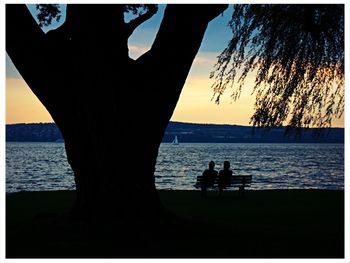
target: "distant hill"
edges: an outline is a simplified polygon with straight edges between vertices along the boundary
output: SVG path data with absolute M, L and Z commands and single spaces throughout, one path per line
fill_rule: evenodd
M 6 141 L 30 142 L 49 142 L 62 141 L 62 136 L 60 132 L 55 123 L 35 123 L 31 124 L 16 124 L 6 125 Z
M 344 143 L 344 128 L 310 129 L 301 129 L 301 137 L 295 133 L 285 136 L 285 127 L 271 128 L 272 129 L 262 128 L 255 128 L 248 126 L 229 125 L 207 124 L 200 124 L 176 122 L 170 122 L 163 138 L 163 142 L 171 142 L 176 134 L 180 143 L 190 142 L 197 143 Z M 55 123 L 36 123 L 34 124 L 16 124 L 6 125 L 6 141 L 31 142 L 51 142 L 62 141 L 62 136 Z

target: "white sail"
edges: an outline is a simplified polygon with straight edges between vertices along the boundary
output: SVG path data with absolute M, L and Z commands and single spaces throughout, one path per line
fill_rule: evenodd
M 177 136 L 176 135 L 172 143 L 174 145 L 178 145 L 179 144 Z

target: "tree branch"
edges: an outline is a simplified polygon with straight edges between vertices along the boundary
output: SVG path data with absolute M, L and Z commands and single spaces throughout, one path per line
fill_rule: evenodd
M 173 83 L 182 88 L 195 57 L 198 51 L 205 33 L 208 23 L 226 9 L 229 5 L 212 5 L 178 4 L 172 5 L 167 5 L 161 25 L 151 49 L 137 60 L 140 63 L 148 63 L 147 69 L 150 75 L 157 74 L 157 71 L 166 72 L 158 79 L 161 80 L 164 76 L 164 81 L 168 83 Z
M 46 51 L 48 48 L 48 43 L 44 33 L 37 24 L 25 4 L 6 4 L 6 50 L 11 59 L 19 72 L 35 94 L 36 94 L 41 101 L 46 100 L 48 95 L 45 89 L 47 89 L 46 77 L 51 69 L 51 59 Z
M 91 54 L 97 54 L 98 52 L 100 58 L 104 57 L 110 60 L 121 58 L 127 58 L 128 56 L 127 39 L 125 31 L 126 25 L 124 21 L 123 9 L 123 5 L 117 4 L 99 4 L 95 5 L 91 4 L 68 4 L 66 17 L 67 29 L 74 46 L 77 48 L 76 52 L 81 53 L 86 51 Z M 87 50 L 82 50 L 82 48 Z
M 71 98 L 66 96 L 70 91 L 66 88 L 67 73 L 67 66 L 66 62 L 67 58 L 66 50 L 59 45 L 63 43 L 56 33 L 53 32 L 46 34 L 41 30 L 25 5 L 9 4 L 6 7 L 6 50 L 17 69 L 25 81 L 33 92 L 47 109 L 57 124 L 61 124 L 64 118 L 61 116 L 69 116 L 71 102 Z
M 149 96 L 157 97 L 152 101 L 157 101 L 159 107 L 155 106 L 153 107 L 155 111 L 160 108 L 168 110 L 162 116 L 167 122 L 170 118 L 174 110 L 184 84 L 195 57 L 199 49 L 208 24 L 213 19 L 226 9 L 228 5 L 199 5 L 178 4 L 174 5 L 167 5 L 161 25 L 151 49 L 135 61 L 144 72 L 145 78 L 141 87 L 148 87 L 147 91 L 139 90 L 137 92 L 147 92 Z M 156 74 L 157 78 L 153 78 Z
M 121 34 L 120 27 L 125 27 L 123 12 L 123 5 L 117 4 L 67 4 L 66 18 L 67 28 L 68 26 L 72 35 L 90 35 L 91 39 L 97 34 L 101 35 L 106 33 L 111 34 Z
M 127 38 L 129 38 L 135 29 L 141 24 L 149 19 L 155 14 L 157 13 L 158 9 L 157 5 L 149 5 L 148 10 L 147 12 L 130 21 L 130 22 L 126 24 L 126 30 Z

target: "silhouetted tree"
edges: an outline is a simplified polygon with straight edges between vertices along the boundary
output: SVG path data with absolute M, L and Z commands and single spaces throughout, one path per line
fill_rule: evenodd
M 251 119 L 253 125 L 270 127 L 283 125 L 286 120 L 291 127 L 307 127 L 311 126 L 320 127 L 331 126 L 332 117 L 340 118 L 344 111 L 344 5 L 309 4 L 297 5 L 263 4 L 265 5 L 235 5 L 232 18 L 229 24 L 233 33 L 233 37 L 228 46 L 219 56 L 215 71 L 210 76 L 216 79 L 213 86 L 216 97 L 216 102 L 219 103 L 220 97 L 228 86 L 235 87 L 234 84 L 238 83 L 232 94 L 234 101 L 239 97 L 246 78 L 250 71 L 256 75 L 253 90 L 256 94 L 255 112 Z
M 68 160 L 74 172 L 78 198 L 77 207 L 83 211 L 104 214 L 146 213 L 152 215 L 163 210 L 155 188 L 154 175 L 157 153 L 166 127 L 175 107 L 194 58 L 199 48 L 208 23 L 226 9 L 228 5 L 167 5 L 161 25 L 151 49 L 135 61 L 128 57 L 127 39 L 137 27 L 157 12 L 157 5 L 80 5 L 68 4 L 66 18 L 62 26 L 45 34 L 35 22 L 25 5 L 6 5 L 6 49 L 11 59 L 29 86 L 48 110 L 64 136 Z M 256 112 L 252 118 L 253 125 L 273 126 L 282 124 L 290 112 L 290 105 L 294 106 L 290 123 L 294 126 L 329 123 L 333 115 L 341 115 L 343 111 L 344 97 L 343 5 L 235 5 L 230 25 L 233 31 L 233 38 L 219 58 L 215 74 L 214 90 L 218 102 L 226 86 L 234 82 L 240 68 L 239 87 L 232 96 L 238 98 L 245 78 L 250 70 L 257 70 L 255 89 L 257 93 Z M 38 5 L 40 25 L 44 26 L 60 16 L 59 7 L 55 5 Z M 124 12 L 131 12 L 137 16 L 128 23 L 124 22 Z
M 68 161 L 74 172 L 77 194 L 77 210 L 90 215 L 107 216 L 122 215 L 155 216 L 163 210 L 155 186 L 154 170 L 159 146 L 180 94 L 209 22 L 225 10 L 228 5 L 167 5 L 159 30 L 151 49 L 136 60 L 131 59 L 128 54 L 127 40 L 136 27 L 156 13 L 157 5 L 107 5 L 67 4 L 66 19 L 62 26 L 45 34 L 37 24 L 25 5 L 9 4 L 6 7 L 6 50 L 14 64 L 28 85 L 47 109 L 64 137 Z M 45 25 L 53 19 L 59 19 L 58 5 L 40 5 L 41 13 L 41 25 Z M 124 11 L 130 11 L 138 15 L 128 23 L 124 21 Z

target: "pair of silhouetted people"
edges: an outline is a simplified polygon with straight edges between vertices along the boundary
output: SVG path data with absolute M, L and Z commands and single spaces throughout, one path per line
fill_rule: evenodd
M 202 193 L 205 194 L 206 192 L 206 188 L 212 186 L 216 182 L 214 181 L 218 180 L 219 194 L 220 195 L 225 187 L 230 186 L 232 174 L 232 170 L 230 168 L 230 162 L 228 161 L 224 161 L 224 165 L 222 170 L 219 171 L 219 173 L 214 169 L 215 165 L 214 161 L 210 161 L 209 164 L 209 168 L 204 171 L 203 173 L 204 183 L 202 186 Z

